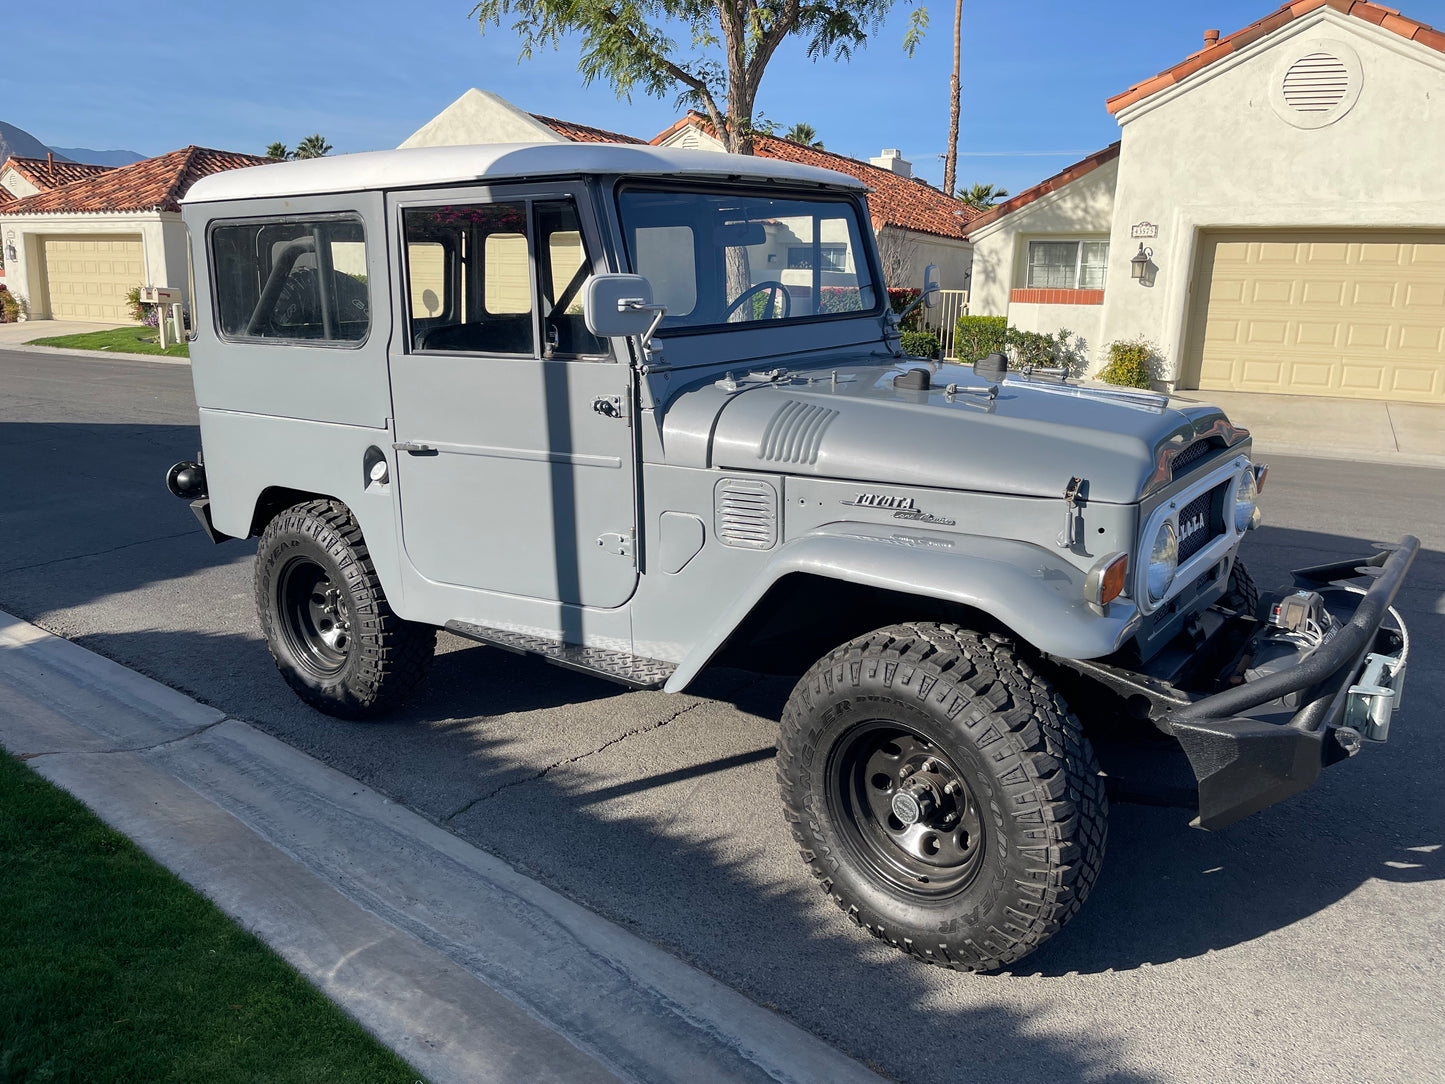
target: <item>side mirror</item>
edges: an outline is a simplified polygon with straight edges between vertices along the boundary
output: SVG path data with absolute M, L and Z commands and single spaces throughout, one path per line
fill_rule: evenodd
M 650 336 L 666 309 L 653 303 L 650 283 L 645 276 L 626 274 L 604 274 L 594 276 L 587 281 L 583 291 L 584 322 L 589 331 L 600 338 Z
M 941 288 L 938 281 L 938 270 L 936 265 L 929 264 L 924 270 L 924 281 L 921 297 L 926 308 L 933 308 L 938 304 L 941 298 Z

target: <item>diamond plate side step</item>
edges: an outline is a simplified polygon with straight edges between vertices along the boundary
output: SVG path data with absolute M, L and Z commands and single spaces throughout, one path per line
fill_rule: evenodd
M 445 623 L 446 629 L 468 639 L 521 654 L 537 656 L 562 667 L 605 678 L 634 688 L 653 689 L 662 687 L 677 668 L 677 664 L 604 648 L 569 644 L 539 636 L 453 620 Z

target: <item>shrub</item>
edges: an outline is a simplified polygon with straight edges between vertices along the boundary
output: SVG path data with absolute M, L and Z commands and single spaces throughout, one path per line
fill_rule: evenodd
M 147 310 L 155 307 L 144 305 L 140 301 L 141 287 L 137 286 L 130 289 L 126 295 L 127 310 L 132 320 L 139 323 L 151 323 L 147 319 Z
M 901 335 L 901 345 L 904 353 L 930 359 L 938 358 L 941 348 L 941 343 L 937 333 L 930 330 L 902 330 Z
M 920 296 L 921 290 L 914 288 L 889 288 L 887 292 L 891 309 L 896 313 L 901 313 Z M 923 307 L 921 306 L 907 316 L 900 326 L 902 331 L 922 331 Z
M 1100 380 L 1111 384 L 1146 389 L 1150 389 L 1162 366 L 1162 359 L 1153 343 L 1141 336 L 1132 339 L 1115 341 L 1107 346 L 1108 361 L 1097 375 Z
M 955 331 L 954 354 L 961 362 L 971 363 L 993 352 L 1002 352 L 1006 349 L 1007 318 L 1002 316 L 975 316 L 965 315 L 958 318 Z
M 11 293 L 4 285 L 0 283 L 0 322 L 14 323 L 24 319 L 28 319 L 28 303 L 25 297 Z

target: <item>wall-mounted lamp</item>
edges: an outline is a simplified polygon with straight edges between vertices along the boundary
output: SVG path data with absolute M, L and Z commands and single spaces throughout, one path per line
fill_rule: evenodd
M 17 251 L 13 243 L 7 243 L 5 250 L 5 257 L 7 262 L 12 262 L 16 260 L 17 256 Z
M 1144 281 L 1151 277 L 1149 273 L 1151 266 L 1153 250 L 1147 249 L 1141 241 L 1137 254 L 1130 259 L 1131 269 L 1131 278 L 1137 281 Z

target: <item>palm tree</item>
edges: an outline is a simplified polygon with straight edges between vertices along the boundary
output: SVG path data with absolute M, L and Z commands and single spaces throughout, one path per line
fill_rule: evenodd
M 308 159 L 321 157 L 326 155 L 333 149 L 319 133 L 308 136 L 299 142 L 293 158 L 300 159 Z
M 1010 192 L 1001 188 L 997 188 L 992 184 L 975 183 L 968 191 L 959 193 L 957 198 L 965 205 L 982 210 L 987 210 L 999 201 L 1008 198 Z
M 291 153 L 285 144 L 280 142 L 274 142 L 268 146 L 266 153 L 266 158 L 279 161 L 285 161 L 291 159 Z
M 944 191 L 951 197 L 954 193 L 956 177 L 957 149 L 960 115 L 961 30 L 962 0 L 955 0 L 955 20 L 953 42 L 953 66 L 950 85 L 950 125 L 945 164 Z
M 817 139 L 817 132 L 812 126 L 804 122 L 797 122 L 783 135 L 784 139 L 815 149 L 825 150 L 823 142 Z

